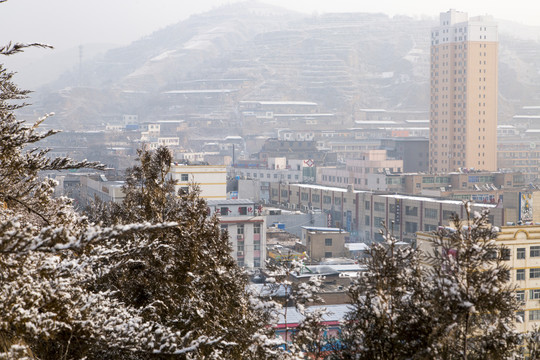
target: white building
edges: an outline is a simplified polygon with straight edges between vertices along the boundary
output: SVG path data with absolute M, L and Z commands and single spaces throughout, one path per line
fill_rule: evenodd
M 197 185 L 201 191 L 200 196 L 205 199 L 218 199 L 225 200 L 227 196 L 226 191 L 226 166 L 193 165 L 189 165 L 173 163 L 170 170 L 170 175 L 175 182 L 175 190 L 176 192 L 181 189 L 187 190 L 191 184 Z
M 228 232 L 229 239 L 232 249 L 232 255 L 239 265 L 249 268 L 264 268 L 266 256 L 266 217 L 258 215 L 259 211 L 254 202 L 247 200 L 209 200 L 208 205 L 210 210 L 210 214 L 218 214 L 222 230 Z

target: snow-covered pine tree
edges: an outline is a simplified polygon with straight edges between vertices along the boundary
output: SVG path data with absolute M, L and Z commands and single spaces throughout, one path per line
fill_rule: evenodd
M 368 250 L 369 257 L 363 262 L 365 268 L 351 286 L 349 290 L 352 310 L 346 315 L 341 335 L 341 343 L 333 357 L 343 359 L 378 359 L 382 360 L 422 358 L 426 354 L 431 330 L 431 317 L 430 290 L 424 280 L 425 273 L 420 260 L 420 252 L 411 246 L 398 245 L 395 237 L 385 228 L 383 243 L 373 243 Z
M 148 337 L 150 329 L 159 329 L 168 340 L 172 333 L 158 324 L 145 322 L 138 312 L 124 306 L 104 293 L 90 293 L 83 285 L 83 280 L 92 275 L 86 272 L 88 265 L 79 261 L 77 254 L 89 243 L 114 234 L 124 233 L 123 229 L 103 229 L 90 226 L 85 218 L 79 216 L 72 207 L 69 198 L 52 198 L 55 181 L 39 176 L 42 170 L 60 170 L 87 167 L 97 167 L 96 163 L 76 162 L 68 158 L 50 159 L 47 155 L 48 150 L 41 150 L 35 147 L 38 141 L 55 133 L 54 131 L 40 132 L 38 127 L 45 117 L 30 125 L 16 119 L 14 111 L 23 107 L 28 91 L 20 90 L 12 81 L 13 74 L 0 65 L 0 356 L 11 358 L 34 357 L 45 359 L 84 357 L 95 347 L 105 345 L 126 349 L 132 349 L 152 352 L 154 348 L 140 343 L 141 338 Z M 0 48 L 0 55 L 12 55 L 29 46 L 41 46 L 37 44 L 24 45 L 15 43 Z M 141 327 L 137 332 L 131 331 L 124 325 L 130 322 Z
M 89 252 L 88 256 L 98 257 L 105 253 L 99 260 L 109 271 L 94 279 L 94 289 L 101 291 L 116 291 L 116 299 L 139 309 L 146 317 L 175 330 L 178 334 L 177 347 L 192 349 L 185 355 L 189 358 L 236 359 L 278 358 L 287 355 L 275 346 L 279 343 L 274 338 L 265 303 L 251 296 L 247 289 L 247 276 L 233 260 L 227 235 L 221 231 L 217 217 L 208 218 L 207 203 L 199 196 L 196 188 L 190 189 L 189 193 L 175 194 L 174 183 L 168 175 L 172 158 L 169 150 L 163 147 L 153 151 L 139 151 L 140 164 L 127 170 L 127 179 L 124 187 L 125 199 L 121 204 L 98 204 L 91 212 L 91 219 L 107 226 L 126 225 L 143 222 L 158 223 L 174 222 L 177 226 L 131 238 L 126 243 L 116 242 L 102 244 L 103 249 L 94 248 L 97 252 Z
M 463 221 L 455 214 L 452 219 L 453 229 L 441 227 L 432 241 L 433 251 L 427 256 L 431 265 L 427 279 L 433 285 L 431 290 L 433 311 L 430 315 L 433 328 L 431 345 L 432 357 L 442 359 L 511 359 L 519 341 L 519 337 L 514 328 L 514 323 L 519 306 L 510 278 L 509 269 L 504 260 L 506 249 L 495 242 L 498 230 L 489 223 L 488 211 L 471 213 L 470 202 L 465 202 L 466 217 Z
M 520 347 L 519 356 L 515 356 L 516 360 L 524 359 L 529 360 L 540 359 L 540 328 L 536 327 L 532 329 L 534 330 L 529 331 L 522 335 L 522 346 Z
M 182 199 L 174 209 L 175 215 L 152 212 L 170 208 L 155 206 L 160 200 L 153 194 L 147 194 L 148 207 L 138 207 L 135 199 L 129 203 L 136 216 L 130 216 L 130 221 L 110 221 L 111 226 L 95 225 L 73 210 L 70 199 L 52 197 L 55 181 L 39 176 L 42 170 L 59 170 L 99 166 L 93 163 L 77 162 L 67 158 L 49 159 L 46 150 L 39 150 L 35 144 L 55 131 L 39 132 L 39 125 L 45 118 L 29 125 L 16 119 L 14 111 L 21 107 L 28 92 L 19 89 L 12 81 L 13 74 L 0 65 L 0 358 L 70 359 L 75 358 L 99 359 L 202 358 L 209 354 L 215 358 L 279 358 L 284 352 L 275 349 L 271 329 L 266 326 L 265 304 L 244 294 L 245 278 L 232 262 L 215 221 L 206 219 L 206 206 L 193 195 Z M 29 45 L 10 44 L 0 50 L 1 55 L 12 55 Z M 175 239 L 189 239 L 189 247 L 184 240 L 181 246 L 175 247 Z M 174 217 L 179 222 L 163 221 Z M 174 261 L 180 249 L 179 263 Z M 167 201 L 176 198 L 168 194 Z M 178 302 L 178 292 L 183 296 Z

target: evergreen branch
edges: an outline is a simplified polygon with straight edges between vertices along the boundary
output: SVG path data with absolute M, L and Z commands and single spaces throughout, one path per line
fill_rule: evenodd
M 0 48 L 0 55 L 5 55 L 7 56 L 15 54 L 24 51 L 25 48 L 33 47 L 48 48 L 53 48 L 51 45 L 39 43 L 28 43 L 30 44 L 22 43 L 15 43 L 9 42 L 8 44 Z
M 35 210 L 25 203 L 10 195 L 5 195 L 6 200 L 14 201 L 15 202 L 23 206 L 25 209 L 41 218 L 47 225 L 50 225 L 50 222 L 41 214 Z

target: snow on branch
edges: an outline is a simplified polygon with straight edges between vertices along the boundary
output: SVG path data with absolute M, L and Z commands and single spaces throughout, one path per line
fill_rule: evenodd
M 24 51 L 25 48 L 33 47 L 48 48 L 53 48 L 53 46 L 47 44 L 39 43 L 15 43 L 9 42 L 8 44 L 0 48 L 0 54 L 8 56 L 11 55 Z

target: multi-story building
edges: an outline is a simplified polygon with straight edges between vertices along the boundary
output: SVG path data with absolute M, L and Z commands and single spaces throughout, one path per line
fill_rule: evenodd
M 522 303 L 522 308 L 517 315 L 523 319 L 523 323 L 517 322 L 516 326 L 519 331 L 530 331 L 536 326 L 540 326 L 540 226 L 536 225 L 529 226 L 502 226 L 496 240 L 498 245 L 503 245 L 509 250 L 502 254 L 504 259 L 510 270 L 510 277 L 511 281 L 516 287 L 516 295 Z M 430 241 L 435 235 L 430 233 L 418 233 L 418 246 L 425 252 L 430 252 L 432 249 Z
M 464 199 L 473 200 L 479 202 L 489 202 L 496 203 L 504 190 L 523 187 L 527 185 L 523 174 L 515 172 L 497 172 L 463 171 L 444 174 L 421 174 L 415 173 L 386 175 L 386 190 L 406 194 L 425 195 L 456 199 Z
M 228 232 L 230 242 L 232 249 L 232 255 L 239 265 L 249 268 L 259 268 L 264 267 L 266 256 L 266 217 L 258 215 L 258 210 L 253 201 L 245 200 L 208 200 L 208 206 L 211 214 L 217 214 L 219 218 L 222 230 Z
M 175 182 L 175 190 L 176 192 L 181 189 L 187 191 L 192 183 L 196 185 L 201 189 L 200 197 L 207 199 L 227 199 L 226 183 L 226 166 L 192 165 L 174 163 L 171 164 L 170 175 Z
M 512 137 L 500 138 L 498 144 L 498 164 L 499 168 L 504 169 L 522 172 L 524 176 L 528 181 L 533 182 L 537 181 L 540 170 L 540 139 L 527 136 L 516 136 Z
M 430 154 L 430 171 L 436 173 L 455 171 L 460 168 L 471 168 L 492 171 L 497 170 L 497 107 L 498 85 L 498 37 L 497 24 L 488 16 L 469 18 L 467 13 L 451 10 L 440 15 L 440 25 L 431 30 L 431 77 L 430 136 L 429 150 Z
M 314 163 L 311 159 L 303 160 L 289 160 L 285 157 L 278 157 L 276 158 L 268 158 L 264 161 L 260 160 L 241 160 L 234 165 L 230 170 L 232 175 L 241 179 L 252 180 L 258 181 L 259 186 L 259 190 L 256 198 L 267 202 L 269 198 L 269 184 L 276 182 L 289 182 L 293 183 L 306 182 L 315 182 L 315 171 Z
M 114 202 L 119 203 L 123 201 L 125 197 L 123 190 L 124 181 L 109 181 L 106 176 L 102 174 L 89 174 L 79 176 L 79 186 L 80 188 L 78 193 L 79 197 L 74 196 L 80 205 L 84 206 L 89 204 L 97 198 L 104 202 Z M 71 196 L 76 194 L 67 194 Z
M 270 203 L 294 209 L 306 211 L 321 210 L 328 218 L 328 227 L 338 227 L 350 232 L 352 241 L 359 241 L 370 242 L 374 240 L 382 240 L 380 232 L 384 230 L 383 223 L 387 225 L 389 231 L 393 232 L 399 241 L 414 242 L 417 231 L 431 231 L 448 224 L 450 216 L 455 213 L 462 217 L 465 213 L 464 201 L 456 200 L 449 200 L 425 196 L 414 196 L 354 190 L 351 185 L 347 188 L 341 188 L 307 184 L 277 184 L 271 184 Z M 496 204 L 472 204 L 475 211 L 490 210 L 490 222 L 501 227 L 506 221 L 514 222 L 518 219 L 512 216 L 507 217 L 503 207 Z
M 317 183 L 329 186 L 346 186 L 351 184 L 357 189 L 365 189 L 386 190 L 385 174 L 400 173 L 403 167 L 403 160 L 388 159 L 386 155 L 386 150 L 366 150 L 360 158 L 347 160 L 345 167 L 330 167 L 318 168 L 317 173 Z
M 429 143 L 428 138 L 418 137 L 411 137 L 382 139 L 381 148 L 386 150 L 388 157 L 398 160 L 403 160 L 403 165 L 402 170 L 407 173 L 414 172 L 426 172 L 429 170 L 428 165 Z
M 306 250 L 307 253 L 310 258 L 316 260 L 321 260 L 325 258 L 342 257 L 346 254 L 345 247 L 345 242 L 349 240 L 349 233 L 339 228 L 316 227 L 310 226 L 304 226 L 302 229 L 302 237 L 301 241 Z

